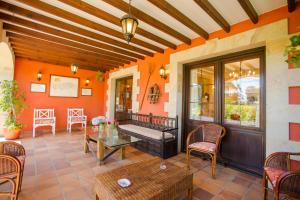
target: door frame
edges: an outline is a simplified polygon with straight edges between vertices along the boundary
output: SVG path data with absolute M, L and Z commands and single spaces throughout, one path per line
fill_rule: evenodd
M 229 128 L 237 130 L 242 130 L 252 132 L 260 132 L 263 138 L 262 144 L 263 146 L 262 158 L 265 159 L 266 145 L 266 62 L 265 64 L 266 57 L 265 46 L 251 49 L 237 52 L 202 60 L 184 64 L 183 67 L 183 93 L 182 100 L 183 104 L 182 109 L 182 118 L 181 122 L 182 126 L 181 143 L 181 151 L 184 152 L 186 151 L 186 138 L 188 134 L 186 124 L 186 117 L 190 117 L 188 115 L 189 81 L 189 73 L 192 68 L 198 68 L 202 66 L 207 66 L 211 64 L 215 63 L 215 117 L 215 123 L 220 124 L 226 128 Z M 224 78 L 224 69 L 223 64 L 231 60 L 238 60 L 239 58 L 246 59 L 252 58 L 251 57 L 260 57 L 260 120 L 260 128 L 243 127 L 225 124 L 223 123 L 224 117 L 224 84 L 222 83 Z M 232 166 L 238 168 L 240 166 Z
M 116 116 L 116 102 L 117 92 L 116 94 L 117 90 L 117 82 L 120 81 L 125 80 L 127 85 L 127 80 L 131 79 L 132 81 L 131 90 L 133 87 L 133 75 L 130 75 L 125 77 L 119 78 L 116 79 L 115 90 L 114 105 L 114 116 Z M 132 94 L 131 96 L 131 104 L 134 104 L 133 103 L 132 98 Z M 132 105 L 131 105 L 131 109 L 132 109 Z M 126 105 L 126 100 L 125 103 Z

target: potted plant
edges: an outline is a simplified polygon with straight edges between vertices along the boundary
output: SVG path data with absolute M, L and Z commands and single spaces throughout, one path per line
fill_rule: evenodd
M 104 73 L 101 71 L 97 71 L 96 76 L 96 80 L 100 81 L 98 82 L 103 82 L 104 80 Z
M 15 80 L 11 81 L 5 80 L 0 83 L 0 110 L 1 112 L 5 112 L 7 115 L 4 124 L 4 137 L 7 139 L 15 139 L 19 138 L 21 130 L 23 126 L 22 124 L 18 123 L 18 117 L 24 109 L 25 107 L 25 102 L 24 104 L 25 97 L 24 93 L 19 93 L 19 88 Z
M 294 67 L 299 67 L 300 65 L 300 33 L 299 35 L 295 35 L 291 37 L 290 38 L 290 45 L 286 47 L 285 51 L 285 55 L 289 56 L 287 57 L 289 58 L 285 61 L 289 64 L 290 64 Z

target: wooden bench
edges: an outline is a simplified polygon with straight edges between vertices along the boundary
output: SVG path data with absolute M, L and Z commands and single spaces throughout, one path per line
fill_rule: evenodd
M 150 113 L 149 115 L 143 114 L 132 113 L 128 113 L 127 119 L 119 120 L 118 131 L 136 137 L 142 140 L 132 145 L 142 151 L 147 152 L 153 155 L 161 157 L 165 159 L 173 156 L 177 154 L 178 128 L 178 117 L 174 118 L 165 117 L 161 116 L 155 116 Z

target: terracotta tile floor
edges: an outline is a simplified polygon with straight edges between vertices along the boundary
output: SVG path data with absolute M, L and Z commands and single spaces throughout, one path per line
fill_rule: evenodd
M 96 174 L 124 165 L 142 160 L 151 158 L 153 156 L 141 152 L 131 147 L 126 148 L 126 160 L 120 160 L 118 152 L 106 161 L 106 164 L 102 166 L 97 165 L 95 152 L 96 147 L 91 145 L 92 152 L 85 154 L 83 151 L 83 135 L 79 130 L 70 134 L 61 131 L 55 136 L 49 133 L 37 133 L 37 136 L 34 140 L 30 135 L 24 135 L 21 141 L 25 148 L 27 153 L 22 190 L 19 200 L 87 200 L 92 199 L 94 180 Z M 221 166 L 217 166 L 217 179 L 212 179 L 210 175 L 210 162 L 194 157 L 192 159 L 192 169 L 194 173 L 194 189 L 193 200 L 233 200 L 237 199 L 250 200 L 257 200 L 262 199 L 261 179 L 232 169 Z M 180 154 L 168 160 L 179 166 L 185 167 L 185 154 Z M 185 199 L 184 197 L 178 199 Z

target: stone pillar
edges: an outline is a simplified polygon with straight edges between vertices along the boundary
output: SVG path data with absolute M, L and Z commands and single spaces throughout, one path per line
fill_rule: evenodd
M 14 76 L 14 58 L 15 60 L 14 54 L 11 47 L 10 46 L 4 30 L 3 29 L 3 24 L 1 20 L 0 23 L 0 73 L 0 82 L 3 80 L 13 80 Z M 0 113 L 0 136 L 1 138 L 3 124 L 5 117 L 5 113 Z

